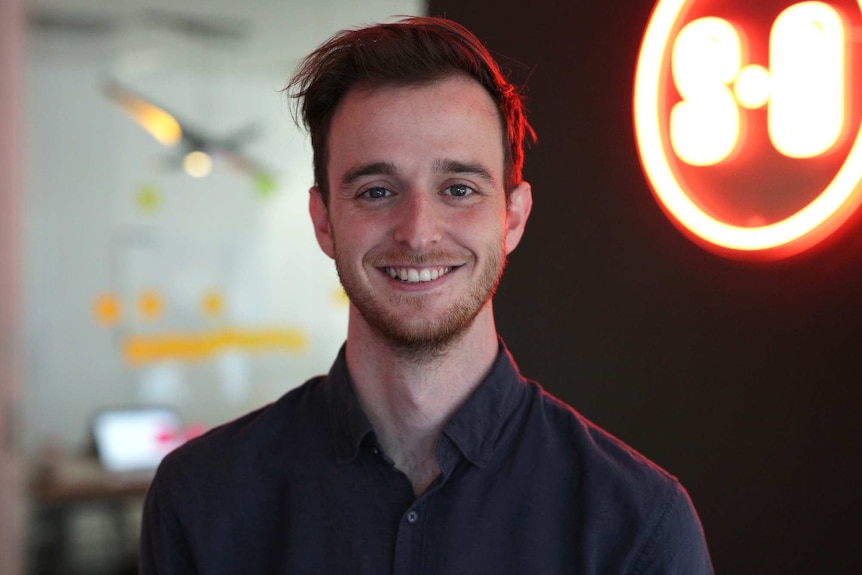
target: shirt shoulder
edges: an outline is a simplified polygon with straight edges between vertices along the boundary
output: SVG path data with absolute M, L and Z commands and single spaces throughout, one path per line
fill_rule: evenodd
M 583 521 L 583 530 L 590 533 L 586 545 L 604 549 L 614 546 L 615 552 L 596 553 L 596 557 L 613 557 L 617 560 L 623 558 L 633 574 L 666 573 L 711 574 L 712 568 L 701 524 L 687 491 L 676 477 L 626 443 L 594 423 L 570 406 L 546 392 L 535 382 L 527 382 L 529 389 L 525 423 L 533 431 L 524 431 L 529 444 L 546 453 L 541 463 L 550 473 L 554 472 L 566 482 L 561 491 L 569 494 Z
M 676 483 L 678 479 L 629 445 L 587 418 L 571 406 L 545 391 L 538 383 L 528 381 L 531 418 L 537 426 L 537 433 L 545 435 L 545 439 L 561 449 L 570 450 L 573 461 L 590 468 L 597 474 L 610 473 L 622 480 L 626 480 L 639 478 L 664 485 Z

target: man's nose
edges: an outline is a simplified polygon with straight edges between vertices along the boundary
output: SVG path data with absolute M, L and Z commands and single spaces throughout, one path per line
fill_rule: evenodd
M 397 211 L 397 221 L 394 233 L 394 239 L 398 242 L 406 244 L 412 251 L 421 251 L 440 241 L 442 223 L 439 208 L 429 194 L 421 193 L 409 193 L 404 195 Z

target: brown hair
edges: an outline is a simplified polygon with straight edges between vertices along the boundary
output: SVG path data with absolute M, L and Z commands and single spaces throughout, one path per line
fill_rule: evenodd
M 363 28 L 339 32 L 304 59 L 285 90 L 296 101 L 295 118 L 302 120 L 311 135 L 315 180 L 322 193 L 324 201 L 328 202 L 327 165 L 328 161 L 327 138 L 334 112 L 344 95 L 355 85 L 371 86 L 420 84 L 459 74 L 465 74 L 479 82 L 490 94 L 500 113 L 504 128 L 505 172 L 507 197 L 513 187 L 521 182 L 524 157 L 524 139 L 528 134 L 535 142 L 535 134 L 526 119 L 522 97 L 518 90 L 506 80 L 494 59 L 474 34 L 454 21 L 431 17 L 409 17 L 394 23 L 379 24 Z

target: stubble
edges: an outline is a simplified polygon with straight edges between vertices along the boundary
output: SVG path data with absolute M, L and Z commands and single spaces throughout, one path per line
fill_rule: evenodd
M 502 244 L 487 249 L 488 257 L 478 277 L 461 296 L 456 298 L 440 315 L 420 322 L 408 317 L 411 311 L 415 311 L 417 315 L 436 302 L 428 300 L 434 295 L 398 295 L 385 299 L 375 293 L 352 272 L 347 262 L 338 256 L 340 252 L 336 242 L 335 249 L 336 268 L 343 287 L 350 300 L 370 327 L 380 335 L 399 356 L 413 363 L 427 363 L 436 360 L 461 339 L 486 303 L 492 298 L 499 284 L 505 265 L 504 250 Z M 410 260 L 417 266 L 426 265 L 429 260 L 452 261 L 443 254 L 423 255 L 422 254 L 400 255 L 397 261 Z M 368 267 L 375 267 L 372 262 Z

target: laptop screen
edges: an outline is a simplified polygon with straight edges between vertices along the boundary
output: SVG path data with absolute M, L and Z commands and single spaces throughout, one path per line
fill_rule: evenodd
M 164 456 L 184 441 L 183 427 L 178 414 L 169 408 L 153 407 L 140 408 L 109 409 L 99 412 L 93 419 L 92 426 L 98 457 L 104 468 L 110 471 L 152 470 L 156 468 Z

